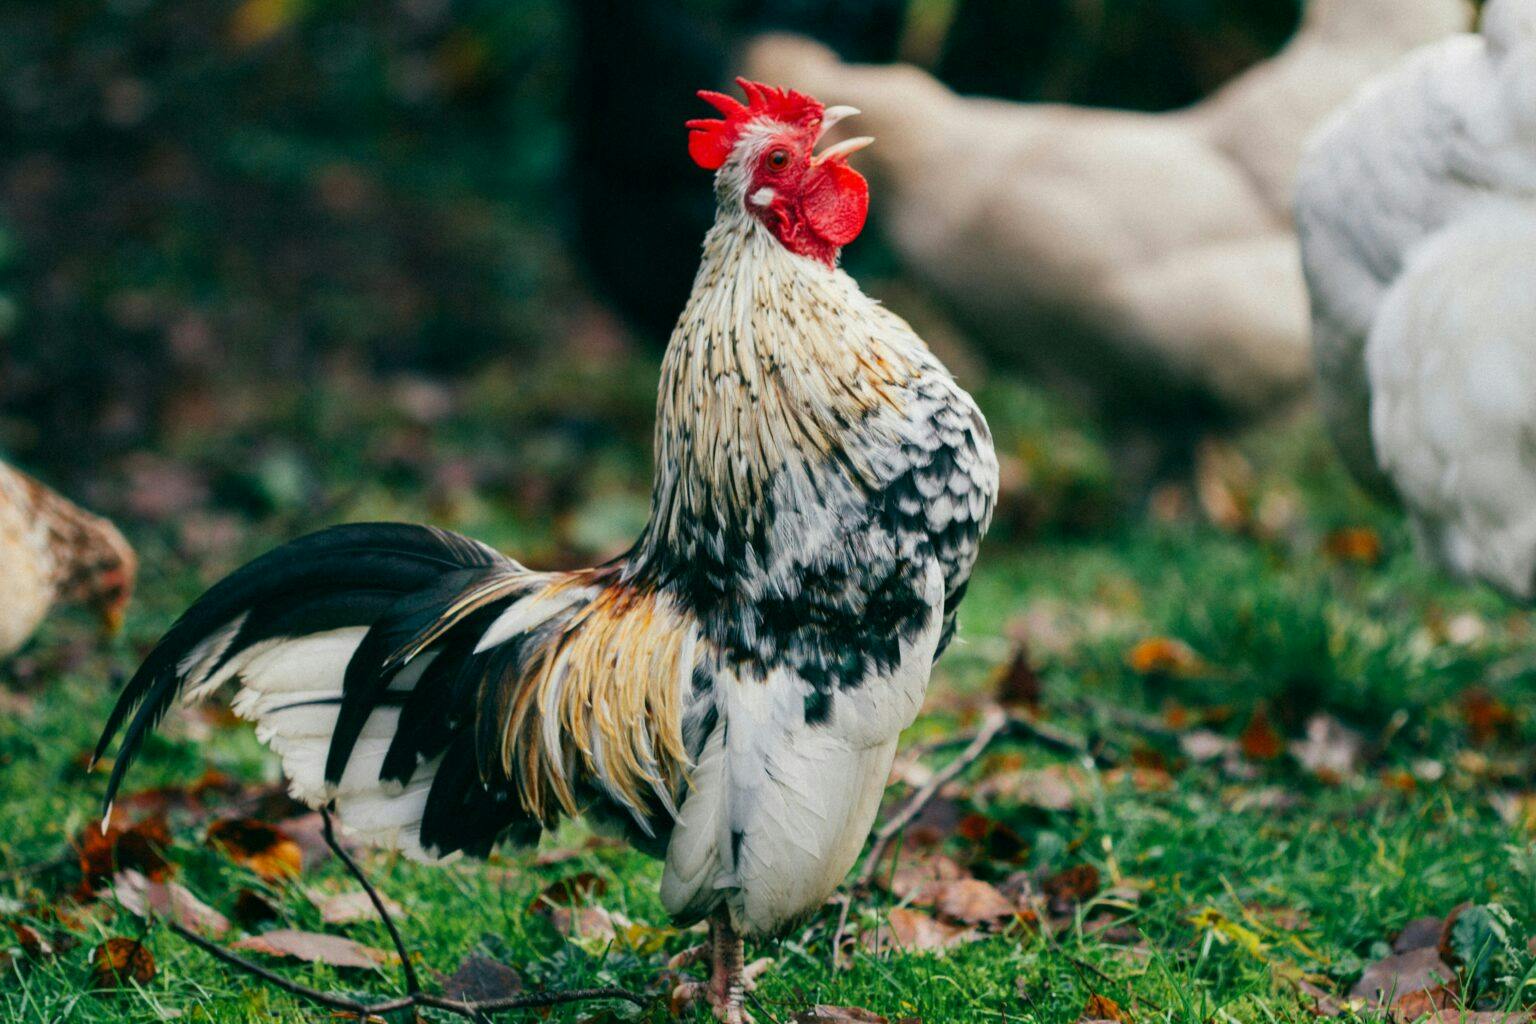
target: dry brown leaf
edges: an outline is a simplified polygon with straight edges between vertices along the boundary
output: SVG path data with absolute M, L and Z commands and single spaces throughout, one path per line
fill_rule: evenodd
M 141 985 L 148 984 L 156 976 L 156 965 L 151 953 L 140 941 L 124 937 L 114 937 L 108 939 L 92 953 L 91 985 L 98 989 L 122 987 L 132 983 Z
M 113 823 L 104 833 L 97 824 L 88 825 L 78 838 L 76 844 L 82 876 L 82 895 L 92 894 L 120 869 L 134 869 L 154 881 L 164 880 L 174 869 L 162 855 L 172 843 L 165 819 L 153 816 L 126 828 Z
M 593 872 L 582 872 L 550 884 L 535 898 L 529 910 L 535 912 L 551 907 L 565 907 L 587 902 L 600 897 L 607 892 L 607 881 Z
M 272 881 L 298 876 L 303 866 L 303 853 L 299 844 L 277 827 L 259 820 L 247 819 L 221 819 L 210 824 L 207 834 L 207 844 L 221 850 L 235 862 L 247 868 L 263 880 Z
M 307 962 L 325 964 L 337 968 L 376 969 L 394 959 L 393 955 L 343 937 L 319 933 L 288 929 L 279 929 L 247 937 L 235 943 L 231 948 L 238 951 L 248 951 L 275 957 L 298 959 Z
M 1203 660 L 1183 641 L 1167 637 L 1151 637 L 1137 643 L 1126 656 L 1127 665 L 1138 674 L 1146 676 L 1158 675 L 1187 678 L 1201 674 L 1206 669 Z
M 629 921 L 622 915 L 611 912 L 599 906 L 546 906 L 543 911 L 558 931 L 567 937 L 600 942 L 614 941 L 629 925 Z
M 893 872 L 881 871 L 876 874 L 876 884 L 901 900 L 916 905 L 931 906 L 943 884 L 969 877 L 969 873 L 951 858 L 939 854 L 925 858 L 904 857 Z
M 1088 799 L 1093 790 L 1093 783 L 1082 769 L 1074 765 L 1053 764 L 1042 768 L 1000 772 L 984 776 L 975 786 L 974 795 L 984 798 L 995 798 L 1010 802 L 1056 811 L 1070 810 Z
M 1338 561 L 1373 566 L 1380 562 L 1383 554 L 1383 543 L 1376 531 L 1368 527 L 1347 527 L 1331 531 L 1323 541 L 1323 550 L 1326 555 Z
M 33 959 L 40 959 L 52 956 L 55 951 L 53 945 L 32 925 L 18 921 L 11 921 L 10 927 L 17 942 L 24 954 Z
M 1409 1011 L 1422 1003 L 1425 1011 L 1433 1006 L 1445 1006 L 1454 995 L 1457 983 L 1455 972 L 1445 964 L 1437 948 L 1427 947 L 1393 955 L 1368 966 L 1349 993 L 1351 998 L 1363 999 L 1375 1005 L 1391 1004 L 1395 1008 L 1403 1006 L 1406 1000 Z
M 1471 687 L 1462 694 L 1461 708 L 1471 741 L 1478 746 L 1486 746 L 1513 723 L 1514 716 L 1510 709 L 1484 687 Z
M 1531 1024 L 1534 1015 L 1529 1011 L 1481 1011 L 1461 1010 L 1454 1007 L 1432 1008 L 1420 1020 L 1420 1024 Z
M 979 879 L 967 878 L 940 884 L 934 900 L 935 910 L 941 918 L 963 925 L 988 924 L 1013 919 L 1018 909 L 993 886 Z
M 159 916 L 214 938 L 220 938 L 230 930 L 230 922 L 219 912 L 201 901 L 185 887 L 175 882 L 155 882 L 136 870 L 126 869 L 115 876 L 111 890 L 118 903 L 135 916 L 145 918 Z
M 324 922 L 333 925 L 344 925 L 379 919 L 378 913 L 368 893 L 362 890 L 357 890 L 339 894 L 328 894 L 312 891 L 305 894 L 319 911 Z M 390 915 L 397 919 L 404 916 L 403 908 L 390 898 L 381 894 L 381 898 Z
M 874 929 L 864 932 L 861 939 L 867 949 L 876 953 L 894 949 L 913 951 L 942 950 L 974 940 L 979 937 L 973 931 L 939 921 L 924 912 L 898 907 L 890 910 L 886 918 Z
M 1437 917 L 1423 917 L 1409 921 L 1393 940 L 1392 946 L 1394 953 L 1405 953 L 1413 950 L 1438 947 L 1445 927 L 1445 919 Z
M 887 1018 L 861 1008 L 824 1005 L 818 1004 L 797 1014 L 789 1020 L 789 1024 L 887 1024 Z
M 1099 994 L 1091 994 L 1079 1016 L 1079 1024 L 1090 1021 L 1101 1021 L 1120 1022 L 1120 1024 L 1132 1024 L 1132 1018 L 1114 1000 Z
M 1101 885 L 1099 872 L 1093 865 L 1084 863 L 1067 868 L 1046 877 L 1042 883 L 1042 889 L 1054 903 L 1066 906 L 1087 901 L 1097 894 Z
M 486 956 L 472 953 L 462 961 L 453 975 L 443 980 L 444 995 L 450 999 L 466 1001 L 484 1001 L 514 997 L 523 991 L 523 983 L 519 974 L 510 967 Z
M 1027 647 L 1021 642 L 1015 646 L 1010 659 L 995 672 L 992 681 L 992 688 L 998 703 L 1004 707 L 1036 711 L 1041 705 L 1042 685 L 1038 674 L 1031 665 Z
M 1279 758 L 1284 751 L 1284 741 L 1269 720 L 1267 708 L 1261 703 L 1255 707 L 1253 713 L 1239 738 L 1239 748 L 1244 757 L 1251 761 L 1271 761 Z

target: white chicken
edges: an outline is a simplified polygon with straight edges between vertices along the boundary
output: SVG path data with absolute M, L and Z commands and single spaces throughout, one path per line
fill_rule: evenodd
M 1324 415 L 1345 460 L 1362 482 L 1402 500 L 1424 551 L 1457 575 L 1483 580 L 1522 600 L 1536 595 L 1536 0 L 1495 0 L 1485 7 L 1481 33 L 1458 36 L 1414 54 L 1399 70 L 1373 84 L 1321 132 L 1300 171 L 1296 210 L 1313 310 L 1315 358 Z
M 862 127 L 881 140 L 868 165 L 884 197 L 876 212 L 907 269 L 948 304 L 979 342 L 1116 411 L 1184 409 L 1190 402 L 1240 416 L 1262 415 L 1299 397 L 1310 379 L 1305 294 L 1289 212 L 1295 168 L 1307 136 L 1361 85 L 1418 46 L 1468 28 L 1471 13 L 1464 0 L 1311 0 L 1302 29 L 1284 50 L 1189 110 L 1152 114 L 962 97 L 913 66 L 847 65 L 817 43 L 785 35 L 760 38 L 746 51 L 746 72 L 844 96 L 863 111 Z

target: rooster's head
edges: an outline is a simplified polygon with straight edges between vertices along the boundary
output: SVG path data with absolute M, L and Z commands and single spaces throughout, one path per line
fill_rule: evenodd
M 865 179 L 847 164 L 848 157 L 874 140 L 867 137 L 852 138 L 817 152 L 814 148 L 823 135 L 843 118 L 858 112 L 850 107 L 828 107 L 804 94 L 738 78 L 737 83 L 747 96 L 746 104 L 720 92 L 702 91 L 698 95 L 721 113 L 721 118 L 689 121 L 689 151 L 698 166 L 717 172 L 717 192 L 722 202 L 742 209 L 763 223 L 788 250 L 831 264 L 840 248 L 853 240 L 863 228 L 868 210 L 868 188 Z

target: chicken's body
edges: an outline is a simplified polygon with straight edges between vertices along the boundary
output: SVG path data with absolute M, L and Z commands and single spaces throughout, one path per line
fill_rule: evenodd
M 771 200 L 742 164 L 766 158 L 750 121 L 741 132 L 751 153 L 732 152 L 716 180 L 720 208 L 691 297 L 671 341 L 660 385 L 651 522 L 629 555 L 605 567 L 573 573 L 535 573 L 472 541 L 423 526 L 342 526 L 292 543 L 238 571 L 195 604 L 144 663 L 107 726 L 103 746 L 134 711 L 110 787 L 114 790 L 144 735 L 180 692 L 195 700 L 231 678 L 241 683 L 234 707 L 282 757 L 295 794 L 314 805 L 333 800 L 341 823 L 361 838 L 428 859 L 487 850 L 502 835 L 529 842 L 564 812 L 618 823 L 638 846 L 665 858 L 662 902 L 683 923 L 711 916 L 727 934 L 766 935 L 819 907 L 863 848 L 902 731 L 919 711 L 934 658 L 947 640 L 994 501 L 997 469 L 986 424 L 974 405 L 903 321 L 866 297 L 832 259 L 803 255 L 847 234 L 862 181 L 833 154 L 812 159 L 803 209 L 756 212 Z M 819 104 L 807 135 L 819 135 Z
M 1428 47 L 1368 89 L 1321 133 L 1302 169 L 1296 209 L 1314 315 L 1314 348 L 1323 412 L 1344 459 L 1363 483 L 1402 499 L 1425 551 L 1460 575 L 1484 580 L 1521 599 L 1536 596 L 1536 147 L 1536 1 L 1496 0 L 1485 9 L 1482 32 Z
M 131 548 L 111 522 L 85 511 L 26 474 L 0 463 L 0 658 L 15 652 L 26 642 L 57 602 L 76 601 L 92 604 L 112 624 L 119 623 L 132 588 L 136 562 Z
M 861 125 L 882 140 L 870 166 L 883 195 L 882 224 L 906 267 L 948 305 L 978 341 L 1120 417 L 1255 416 L 1283 408 L 1304 392 L 1309 375 L 1305 294 L 1288 210 L 1295 169 L 1306 136 L 1362 83 L 1387 69 L 1416 46 L 1466 28 L 1469 12 L 1463 0 L 1311 0 L 1301 30 L 1284 51 L 1190 109 L 1163 113 L 1102 110 L 957 95 L 917 67 L 847 64 L 813 41 L 783 36 L 760 38 L 746 52 L 746 71 L 796 82 L 811 90 L 833 88 L 865 112 Z

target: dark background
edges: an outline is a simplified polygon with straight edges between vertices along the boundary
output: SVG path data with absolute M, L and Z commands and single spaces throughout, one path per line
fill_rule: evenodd
M 965 92 L 1150 109 L 1183 106 L 1282 45 L 1299 19 L 1298 0 L 796 0 L 788 3 L 556 0 L 242 0 L 12 0 L 0 7 L 0 452 L 63 483 L 91 487 L 105 469 L 171 437 L 257 428 L 248 407 L 321 390 L 333 402 L 377 379 L 465 380 L 501 364 L 510 377 L 578 351 L 586 360 L 653 361 L 685 292 L 711 203 L 704 175 L 686 161 L 682 119 L 700 114 L 692 91 L 726 79 L 733 45 L 763 26 L 806 30 L 859 60 L 913 59 Z M 875 225 L 848 256 L 854 272 L 891 273 Z

